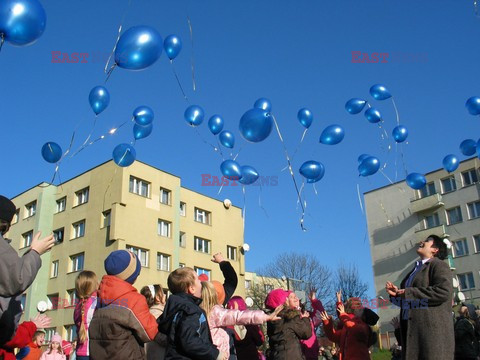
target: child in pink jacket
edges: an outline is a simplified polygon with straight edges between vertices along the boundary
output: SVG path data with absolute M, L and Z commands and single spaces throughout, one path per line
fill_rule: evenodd
M 64 354 L 61 346 L 62 340 L 61 336 L 59 334 L 55 333 L 52 337 L 50 345 L 48 349 L 41 355 L 40 360 L 66 360 L 66 356 Z

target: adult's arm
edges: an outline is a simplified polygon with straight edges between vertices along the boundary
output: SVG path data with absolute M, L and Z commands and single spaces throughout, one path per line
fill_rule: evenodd
M 238 278 L 236 273 L 230 262 L 226 261 L 221 261 L 219 265 L 222 272 L 225 280 L 223 285 L 225 292 L 225 299 L 223 305 L 226 305 L 234 293 L 238 284 Z
M 336 330 L 333 326 L 333 323 L 331 318 L 327 319 L 329 320 L 323 320 L 323 329 L 328 339 L 338 344 L 340 344 L 340 332 Z

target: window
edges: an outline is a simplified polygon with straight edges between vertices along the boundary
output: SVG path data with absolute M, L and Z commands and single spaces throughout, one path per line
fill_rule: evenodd
M 470 273 L 458 274 L 457 277 L 458 277 L 459 285 L 461 291 L 475 288 L 475 286 L 473 274 L 472 272 L 468 272 Z
M 70 270 L 70 272 L 75 272 L 82 271 L 84 267 L 84 253 L 79 253 L 81 254 L 78 254 L 70 256 L 71 265 Z
M 206 253 L 210 253 L 210 241 L 208 240 L 197 237 L 195 237 L 194 242 L 194 250 L 197 251 Z
M 88 202 L 89 194 L 89 187 L 85 188 L 76 192 L 75 195 L 75 204 L 76 206 L 81 205 Z
M 55 241 L 56 244 L 62 243 L 64 239 L 64 228 L 60 228 L 60 229 L 55 230 L 54 229 L 53 234 Z
M 205 274 L 207 275 L 210 280 L 211 278 L 210 273 L 211 275 L 211 270 L 198 267 L 194 267 L 194 269 L 199 277 L 200 275 Z
M 473 236 L 475 248 L 475 252 L 480 252 L 480 235 L 475 235 Z
M 204 224 L 211 224 L 211 213 L 205 210 L 199 209 L 200 208 L 195 208 L 195 220 L 196 222 L 200 222 Z
M 135 177 L 131 176 L 130 175 L 129 191 L 138 195 L 145 197 L 149 197 L 150 193 L 150 183 Z
M 30 246 L 32 242 L 33 236 L 33 230 L 30 231 L 23 234 L 22 235 L 22 240 L 23 238 L 22 244 L 22 248 Z
M 75 238 L 83 237 L 85 234 L 85 220 L 82 220 L 72 225 L 73 229 L 73 235 L 72 239 L 77 239 Z
M 470 170 L 463 172 L 462 171 L 463 186 L 467 186 L 475 183 L 478 182 L 478 177 L 477 173 L 475 169 L 470 169 Z
M 20 209 L 16 209 L 14 216 L 11 223 L 12 225 L 17 223 L 19 219 L 19 215 Z
M 45 329 L 45 342 L 48 343 L 50 342 L 52 338 L 56 331 L 56 328 L 49 328 Z
M 51 272 L 50 276 L 51 278 L 55 278 L 58 277 L 59 261 L 60 260 L 55 260 L 57 261 L 53 261 L 51 265 Z
M 454 175 L 441 180 L 442 187 L 443 193 L 446 193 L 451 192 L 456 190 L 456 184 Z
M 166 237 L 170 237 L 171 226 L 171 222 L 169 222 L 165 220 L 159 219 L 158 222 L 158 235 Z
M 472 219 L 480 217 L 480 201 L 475 201 L 477 202 L 468 203 L 467 205 L 468 207 L 469 219 Z
M 77 336 L 76 325 L 65 325 L 66 334 L 66 340 L 70 342 L 71 342 L 77 338 Z
M 157 253 L 157 270 L 166 271 L 170 271 L 170 255 L 165 254 L 161 253 Z
M 451 209 L 448 209 L 447 212 L 448 225 L 450 225 L 462 222 L 463 220 L 460 206 Z
M 179 263 L 179 267 L 182 268 L 186 266 L 186 264 L 184 263 Z
M 440 222 L 438 213 L 435 213 L 431 215 L 425 217 L 424 221 L 425 229 L 434 228 L 432 227 L 440 226 Z
M 36 211 L 36 205 L 37 205 L 36 201 L 33 201 L 25 206 L 25 218 L 27 218 L 35 215 Z
M 432 195 L 436 193 L 435 184 L 434 182 L 429 182 L 431 183 L 427 183 L 425 187 L 424 187 L 420 190 L 421 198 L 423 198 Z
M 163 188 L 160 188 L 160 203 L 167 205 L 170 205 L 171 199 L 171 191 L 167 189 Z
M 56 213 L 59 213 L 65 211 L 66 207 L 66 197 L 64 197 L 56 201 Z
M 461 239 L 457 241 L 454 241 L 453 244 L 453 253 L 454 257 L 458 257 L 468 255 L 469 253 L 467 240 L 465 239 Z
M 72 306 L 72 307 L 76 305 L 77 300 L 77 296 L 76 291 L 75 289 L 69 289 L 71 290 L 67 290 L 68 298 L 68 306 Z
M 179 236 L 179 245 L 180 247 L 184 247 L 185 249 L 186 245 L 186 233 L 180 231 Z
M 109 227 L 111 224 L 111 210 L 107 210 L 103 212 L 102 213 L 102 228 Z
M 142 267 L 148 267 L 149 263 L 148 259 L 149 257 L 149 251 L 145 249 L 135 247 L 128 245 L 127 244 L 126 250 L 130 251 L 136 255 L 139 259 Z
M 250 289 L 251 287 L 251 280 L 245 280 L 245 289 Z
M 180 202 L 180 216 L 186 216 L 186 203 L 184 202 Z
M 227 259 L 232 260 L 236 260 L 237 258 L 237 248 L 232 246 L 228 246 L 227 244 Z
M 57 310 L 59 307 L 59 294 L 57 293 L 53 293 L 55 294 L 51 294 L 47 295 L 47 309 L 50 310 Z
M 264 289 L 266 293 L 268 293 L 274 289 L 274 286 L 271 284 L 264 284 Z

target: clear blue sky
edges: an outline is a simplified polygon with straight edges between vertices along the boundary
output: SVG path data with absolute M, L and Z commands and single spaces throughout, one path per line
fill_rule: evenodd
M 410 130 L 409 143 L 402 147 L 407 171 L 426 172 L 442 167 L 442 158 L 451 152 L 460 155 L 458 146 L 462 139 L 479 136 L 479 119 L 467 114 L 464 104 L 468 96 L 479 95 L 480 51 L 480 18 L 474 16 L 473 1 L 418 1 L 414 0 L 322 1 L 251 0 L 237 1 L 132 1 L 123 29 L 142 24 L 156 27 L 163 37 L 173 33 L 183 38 L 184 48 L 174 64 L 191 103 L 203 106 L 207 117 L 217 113 L 224 117 L 227 128 L 236 134 L 235 153 L 243 145 L 238 161 L 255 167 L 264 176 L 279 176 L 278 186 L 247 189 L 245 241 L 252 246 L 247 258 L 247 269 L 256 270 L 278 253 L 289 251 L 310 252 L 332 268 L 341 260 L 357 263 L 361 274 L 373 288 L 370 253 L 366 233 L 366 222 L 357 198 L 357 183 L 362 193 L 389 183 L 380 173 L 366 179 L 357 177 L 357 156 L 363 153 L 374 154 L 387 163 L 386 174 L 393 179 L 395 175 L 395 149 L 388 155 L 381 147 L 380 131 L 360 114 L 352 117 L 343 108 L 350 97 L 370 98 L 368 88 L 375 83 L 385 84 L 395 97 L 403 124 Z M 47 14 L 47 29 L 38 42 L 28 47 L 15 47 L 5 44 L 0 54 L 0 117 L 2 124 L 4 173 L 1 180 L 3 194 L 13 196 L 42 181 L 50 181 L 54 167 L 41 159 L 40 150 L 44 142 L 52 140 L 67 148 L 73 128 L 82 120 L 78 138 L 87 136 L 94 117 L 88 103 L 89 89 L 104 82 L 103 62 L 93 62 L 93 53 L 109 53 L 128 0 L 42 0 Z M 182 185 L 217 198 L 218 188 L 201 187 L 201 173 L 219 174 L 220 157 L 183 121 L 183 113 L 188 104 L 182 97 L 164 53 L 156 65 L 139 73 L 116 68 L 107 84 L 111 97 L 110 107 L 99 116 L 96 135 L 130 118 L 133 109 L 140 105 L 151 105 L 156 115 L 153 134 L 136 145 L 138 159 L 182 177 Z M 295 117 L 299 108 L 307 107 L 314 113 L 314 122 L 294 160 L 297 181 L 302 182 L 297 171 L 304 160 L 322 161 L 327 169 L 324 179 L 317 184 L 318 195 L 307 185 L 307 232 L 301 232 L 294 188 L 287 171 L 280 171 L 286 165 L 282 147 L 275 133 L 260 144 L 247 144 L 240 136 L 237 122 L 258 97 L 269 97 L 291 155 L 298 145 L 303 129 Z M 109 159 L 115 145 L 133 140 L 131 125 L 61 164 L 61 177 L 67 179 Z M 428 57 L 422 62 L 352 63 L 351 51 L 424 54 Z M 321 130 L 332 123 L 341 124 L 347 133 L 343 142 L 331 147 L 317 143 Z M 52 64 L 52 51 L 90 53 L 87 64 Z M 197 92 L 192 91 L 190 65 L 191 48 L 187 20 L 187 8 L 193 27 Z M 374 102 L 385 117 L 385 127 L 390 133 L 395 123 L 391 102 Z M 230 198 L 235 205 L 243 206 L 242 192 L 238 187 L 224 188 L 219 198 Z M 207 141 L 214 142 L 205 122 L 198 130 Z M 399 179 L 404 176 L 399 147 L 397 166 Z M 259 206 L 259 195 L 266 214 Z

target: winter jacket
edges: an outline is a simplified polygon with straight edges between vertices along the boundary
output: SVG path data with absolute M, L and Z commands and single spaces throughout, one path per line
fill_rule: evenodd
M 282 360 L 301 359 L 305 360 L 299 340 L 306 340 L 312 336 L 310 321 L 308 317 L 302 318 L 299 311 L 294 309 L 284 309 L 279 314 L 280 320 L 267 322 L 267 334 L 269 338 L 269 342 L 270 348 L 267 355 L 267 360 Z
M 145 346 L 146 356 L 147 360 L 164 360 L 166 352 L 166 347 L 168 343 L 166 335 L 165 335 L 160 332 L 158 332 L 154 341 L 146 343 Z M 164 305 L 160 304 L 156 304 L 150 307 L 150 313 L 157 319 L 160 317 L 164 309 Z
M 359 318 L 355 317 L 352 318 L 350 314 L 342 313 L 340 319 L 343 325 L 340 329 L 336 330 L 333 326 L 332 318 L 323 321 L 324 331 L 328 338 L 330 340 L 339 345 L 340 349 L 339 356 L 339 360 L 370 360 L 369 347 L 374 343 L 374 335 L 368 325 Z
M 65 355 L 55 351 L 51 351 L 50 355 L 49 353 L 50 351 L 49 349 L 44 352 L 43 353 L 40 359 L 41 360 L 66 360 L 66 356 Z
M 79 340 L 76 350 L 76 354 L 79 356 L 89 356 L 89 339 L 88 330 L 96 308 L 97 304 L 97 293 L 95 292 L 84 302 L 78 301 L 75 307 L 74 314 L 74 321 L 77 330 L 77 334 L 79 334 L 80 329 L 82 321 L 82 306 L 84 306 L 84 317 L 83 321 L 85 328 L 87 337 L 84 343 L 80 343 Z
M 226 309 L 216 304 L 212 309 L 208 317 L 208 321 L 214 345 L 222 352 L 229 353 L 230 349 L 229 341 L 230 337 L 223 327 L 237 325 L 260 325 L 267 321 L 268 317 L 262 310 L 247 310 L 243 311 L 232 309 Z
M 259 359 L 257 347 L 261 346 L 264 343 L 265 339 L 264 335 L 261 329 L 258 325 L 234 325 L 236 326 L 230 327 L 233 331 L 234 337 L 234 343 L 236 354 L 238 360 L 246 360 Z
M 129 283 L 114 276 L 106 275 L 102 279 L 98 292 L 97 306 L 89 327 L 89 346 L 90 360 L 103 359 L 127 360 L 144 359 L 144 343 L 152 341 L 158 333 L 155 317 L 150 312 L 144 296 L 138 293 L 136 289 Z
M 35 343 L 31 342 L 26 346 L 28 347 L 21 348 L 19 352 L 17 353 L 16 358 L 18 360 L 39 360 L 43 352 L 41 347 L 40 347 Z
M 319 326 L 321 322 L 320 313 L 326 310 L 324 308 L 320 300 L 316 299 L 312 301 L 312 306 L 313 310 L 310 314 L 310 320 L 312 335 L 309 339 L 305 340 L 301 340 L 302 350 L 306 360 L 318 360 L 319 346 L 315 329 Z
M 220 353 L 213 343 L 205 313 L 199 306 L 201 299 L 186 293 L 179 293 L 169 296 L 163 313 L 158 320 L 158 330 L 167 336 L 168 342 L 165 360 L 171 360 L 195 359 L 204 360 L 216 360 Z
M 15 334 L 11 340 L 4 344 L 0 348 L 0 359 L 7 360 L 15 360 L 16 358 L 14 352 L 14 348 L 22 348 L 27 346 L 32 340 L 33 336 L 37 329 L 36 325 L 32 322 L 22 322 L 18 327 Z
M 475 359 L 478 354 L 478 341 L 475 336 L 475 330 L 474 326 L 471 321 L 462 316 L 457 319 L 454 327 L 455 341 L 455 357 L 469 359 Z

